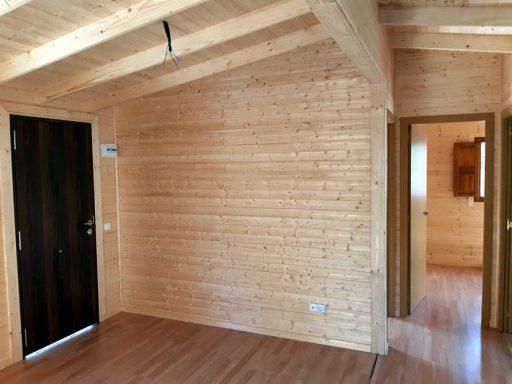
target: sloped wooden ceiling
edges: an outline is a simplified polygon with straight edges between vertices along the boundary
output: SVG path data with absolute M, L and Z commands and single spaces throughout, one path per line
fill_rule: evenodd
M 379 0 L 379 5 L 383 5 L 409 7 L 458 7 L 481 6 L 507 6 L 512 4 L 512 0 Z
M 317 17 L 328 27 L 329 11 L 322 16 L 321 9 L 328 9 L 327 3 L 350 8 L 351 2 L 338 0 L 334 3 L 313 0 L 102 0 L 0 0 L 0 100 L 91 111 L 176 85 L 184 78 L 188 81 L 327 38 L 339 32 L 324 29 Z M 468 0 L 379 0 L 379 21 L 388 28 L 390 48 L 466 50 L 488 52 L 512 52 L 512 1 Z M 166 42 L 161 20 L 167 20 L 171 26 L 179 68 L 170 60 L 163 64 Z M 377 0 L 368 0 L 364 7 L 376 6 Z M 315 18 L 310 7 L 312 3 L 315 9 Z M 340 24 L 334 21 L 333 26 L 338 29 Z
M 307 4 L 301 0 L 239 0 L 233 1 L 211 0 L 155 0 L 151 2 L 140 0 L 32 0 L 4 0 L 9 2 L 0 7 L 0 99 L 42 105 L 66 107 L 71 109 L 92 110 L 109 104 L 104 97 L 125 93 L 129 88 L 177 71 L 176 65 L 167 57 L 167 62 L 163 64 L 166 47 L 166 39 L 161 21 L 169 21 L 179 60 L 179 71 L 253 47 L 262 53 L 262 43 L 277 41 L 268 50 L 290 47 L 327 38 Z M 128 27 L 125 33 L 119 33 L 109 40 L 77 50 L 74 43 L 81 44 L 91 25 L 96 25 L 117 14 L 124 14 L 129 22 L 132 11 L 134 20 L 141 19 L 139 13 L 155 14 L 154 8 L 169 6 L 172 12 L 134 29 L 126 22 L 108 23 L 91 35 L 91 41 L 104 34 L 111 34 L 118 29 Z M 38 52 L 44 44 L 60 48 Z M 69 33 L 71 37 L 63 46 L 59 39 Z M 48 53 L 61 57 L 46 60 Z M 20 67 L 30 68 L 33 61 L 35 67 L 23 72 Z
M 400 48 L 467 51 L 501 53 L 512 53 L 512 0 L 379 0 L 379 21 L 386 26 L 389 33 L 389 41 L 391 48 Z

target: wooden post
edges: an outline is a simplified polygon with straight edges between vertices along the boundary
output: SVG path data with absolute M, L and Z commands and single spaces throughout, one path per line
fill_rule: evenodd
M 371 259 L 372 281 L 372 352 L 380 354 L 387 354 L 388 347 L 387 338 L 387 261 L 386 257 L 387 251 L 387 179 L 386 173 L 387 159 L 387 123 L 386 88 L 385 84 L 371 84 L 371 91 Z
M 21 324 L 18 277 L 15 225 L 12 167 L 10 123 L 9 113 L 0 103 L 0 187 L 1 193 L 2 231 L 4 248 L 3 249 L 6 277 L 8 301 L 10 342 L 11 346 L 11 363 L 22 360 L 22 349 Z

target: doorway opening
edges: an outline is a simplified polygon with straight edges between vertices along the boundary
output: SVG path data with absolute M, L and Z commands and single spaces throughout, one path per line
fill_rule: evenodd
M 482 298 L 481 305 L 476 309 L 482 325 L 489 327 L 490 315 L 493 221 L 494 145 L 494 113 L 403 118 L 400 121 L 399 144 L 399 190 L 398 194 L 399 208 L 398 230 L 399 234 L 397 265 L 399 289 L 396 296 L 399 301 L 398 307 L 400 316 L 408 316 L 421 303 L 427 292 L 427 261 L 438 288 L 445 281 L 452 281 L 454 277 L 442 277 L 452 269 L 468 268 L 475 273 L 467 277 L 472 292 L 479 292 Z M 428 171 L 428 130 L 432 137 L 440 140 L 431 149 L 432 170 Z M 424 164 L 424 176 L 412 171 L 419 164 Z M 415 240 L 418 224 L 424 236 Z M 473 163 L 468 163 L 469 153 L 473 154 Z M 429 183 L 432 190 L 429 198 L 428 193 Z M 419 182 L 417 178 L 423 178 L 424 182 Z M 472 152 L 465 147 L 473 147 Z M 456 278 L 461 273 L 455 273 Z M 389 294 L 394 294 L 395 288 Z
M 450 312 L 455 301 L 459 303 L 459 313 L 451 317 L 453 322 L 475 321 L 480 323 L 482 279 L 485 187 L 485 121 L 468 121 L 464 122 L 414 124 L 410 125 L 410 196 L 409 224 L 410 242 L 409 265 L 409 314 L 423 306 L 431 306 L 430 311 Z M 453 317 L 459 317 L 463 320 L 456 321 Z

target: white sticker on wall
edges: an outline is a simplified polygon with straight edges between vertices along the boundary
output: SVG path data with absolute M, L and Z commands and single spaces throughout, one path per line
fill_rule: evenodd
M 117 157 L 117 145 L 115 144 L 101 144 L 101 157 L 106 158 L 113 158 Z

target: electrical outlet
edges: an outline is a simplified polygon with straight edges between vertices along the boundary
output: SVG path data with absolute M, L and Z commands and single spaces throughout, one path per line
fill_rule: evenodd
M 309 311 L 315 313 L 325 313 L 326 311 L 326 306 L 322 304 L 309 303 Z

